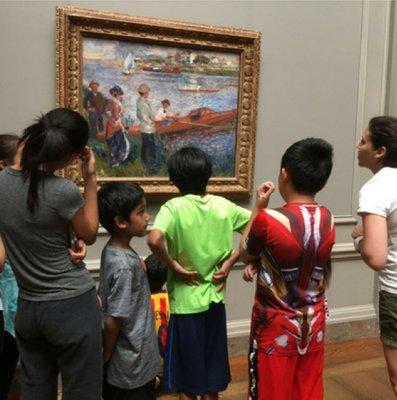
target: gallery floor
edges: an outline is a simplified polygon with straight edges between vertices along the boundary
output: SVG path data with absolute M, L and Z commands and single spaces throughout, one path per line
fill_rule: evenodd
M 395 399 L 390 387 L 381 345 L 378 338 L 367 338 L 359 340 L 329 344 L 326 348 L 326 361 L 325 380 L 326 400 L 391 400 Z M 224 400 L 246 400 L 247 383 L 246 368 L 246 357 L 235 357 L 231 359 L 232 381 L 227 390 L 219 396 Z M 19 395 L 17 389 L 18 385 L 14 384 L 8 400 L 19 400 Z M 177 395 L 162 395 L 159 400 L 172 400 L 177 399 Z
M 378 338 L 368 338 L 352 341 L 335 343 L 329 344 L 326 348 L 326 358 L 325 381 L 326 400 L 391 400 L 395 399 L 390 386 L 382 351 L 382 347 Z M 231 359 L 232 381 L 227 390 L 220 396 L 222 400 L 242 400 L 246 399 L 247 387 L 246 367 L 247 363 L 246 357 L 235 357 Z M 177 399 L 177 396 L 168 395 L 159 397 L 162 400 L 172 400 Z

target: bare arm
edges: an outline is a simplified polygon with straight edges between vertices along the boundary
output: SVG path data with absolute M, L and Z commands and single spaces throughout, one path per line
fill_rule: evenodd
M 78 238 L 83 240 L 86 244 L 91 245 L 96 241 L 97 232 L 99 223 L 97 199 L 97 182 L 95 164 L 95 158 L 92 150 L 87 147 L 85 153 L 82 169 L 83 169 L 84 185 L 84 191 L 85 205 L 71 218 L 71 223 L 73 230 Z
M 360 243 L 360 252 L 365 263 L 371 268 L 377 271 L 384 269 L 386 264 L 388 251 L 387 230 L 387 222 L 385 217 L 373 214 L 362 214 L 363 228 L 363 239 Z
M 1 273 L 4 269 L 5 260 L 6 252 L 5 254 L 5 249 L 1 236 L 0 237 L 0 271 Z
M 74 248 L 70 248 L 68 249 L 69 255 L 70 258 L 73 263 L 77 265 L 78 264 L 82 261 L 83 261 L 87 253 L 87 247 L 84 241 L 80 239 L 79 238 L 76 242 L 76 243 Z
M 103 350 L 103 359 L 104 363 L 108 362 L 112 356 L 120 332 L 121 326 L 121 319 L 111 316 L 106 316 L 104 323 L 104 327 Z
M 151 250 L 168 268 L 176 273 L 188 284 L 195 284 L 198 278 L 199 278 L 199 274 L 195 271 L 190 271 L 186 270 L 176 261 L 171 258 L 168 252 L 166 247 L 164 235 L 162 231 L 155 229 L 149 233 L 148 238 L 148 244 Z
M 228 276 L 230 271 L 234 264 L 238 261 L 240 254 L 238 249 L 232 252 L 229 257 L 226 258 L 222 263 L 222 265 L 220 269 L 213 274 L 213 281 L 215 284 L 219 284 L 217 291 L 221 291 L 224 287 Z
M 275 189 L 274 184 L 270 181 L 266 181 L 260 185 L 257 189 L 257 195 L 255 204 L 254 204 L 250 220 L 247 225 L 244 231 L 240 241 L 239 246 L 240 260 L 246 264 L 251 262 L 257 259 L 259 257 L 248 254 L 243 248 L 244 243 L 248 236 L 253 222 L 259 212 L 263 208 L 267 208 L 271 195 Z

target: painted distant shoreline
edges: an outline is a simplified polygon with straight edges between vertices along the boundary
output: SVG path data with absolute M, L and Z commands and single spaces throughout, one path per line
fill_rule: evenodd
M 179 66 L 181 73 L 190 73 L 207 75 L 216 76 L 221 76 L 238 77 L 238 72 L 236 69 L 232 68 L 223 67 L 207 65 L 194 65 L 174 64 Z M 124 63 L 120 60 L 102 59 L 94 57 L 84 57 L 84 61 L 94 62 L 98 62 L 106 66 L 111 66 L 116 67 L 122 69 Z M 144 66 L 160 66 L 166 65 L 166 63 L 157 61 L 151 61 L 150 63 L 138 62 L 136 69 L 142 71 Z

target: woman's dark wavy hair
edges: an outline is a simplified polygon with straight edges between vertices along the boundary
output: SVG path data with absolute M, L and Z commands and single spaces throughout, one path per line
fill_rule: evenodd
M 5 165 L 10 165 L 12 162 L 16 153 L 18 148 L 19 138 L 18 136 L 11 134 L 0 134 L 0 160 L 2 160 L 3 161 Z
M 89 126 L 85 119 L 78 113 L 69 109 L 63 108 L 56 108 L 38 118 L 36 122 L 25 129 L 21 141 L 24 145 L 21 158 L 21 166 L 23 175 L 25 180 L 29 179 L 29 185 L 27 203 L 28 209 L 33 213 L 38 202 L 38 187 L 40 180 L 39 168 L 54 163 L 66 161 L 74 154 L 81 153 L 87 143 L 89 136 Z
M 386 148 L 386 154 L 383 160 L 383 166 L 385 166 L 397 168 L 397 118 L 389 116 L 379 116 L 371 119 L 369 123 L 369 132 L 370 138 L 376 150 L 377 149 L 383 146 Z

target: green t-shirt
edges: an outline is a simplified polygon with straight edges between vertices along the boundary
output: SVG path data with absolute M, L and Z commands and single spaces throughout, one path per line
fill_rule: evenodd
M 217 285 L 212 283 L 213 273 L 219 269 L 224 259 L 228 257 L 233 249 L 233 231 L 243 231 L 250 218 L 250 211 L 236 205 L 223 197 L 211 195 L 201 196 L 189 194 L 169 200 L 161 208 L 157 215 L 152 229 L 162 231 L 165 236 L 170 256 L 188 270 L 195 270 L 201 275 L 201 283 L 196 286 L 190 286 L 184 283 L 182 279 L 171 271 L 168 272 L 167 289 L 169 296 L 171 313 L 180 314 L 189 314 L 207 311 L 211 302 L 219 302 L 224 300 L 224 290 L 217 293 Z

